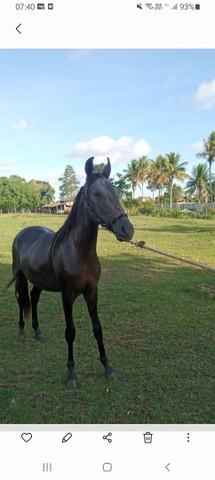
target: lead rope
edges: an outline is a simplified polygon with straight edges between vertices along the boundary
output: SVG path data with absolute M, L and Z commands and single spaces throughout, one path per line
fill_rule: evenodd
M 145 241 L 141 241 L 137 242 L 129 241 L 130 244 L 136 247 L 148 250 L 154 253 L 155 253 L 183 262 L 197 267 L 202 268 L 215 272 L 215 268 L 213 268 L 203 264 L 201 264 L 197 262 L 190 261 L 181 257 L 166 253 L 151 247 L 148 247 L 145 243 Z

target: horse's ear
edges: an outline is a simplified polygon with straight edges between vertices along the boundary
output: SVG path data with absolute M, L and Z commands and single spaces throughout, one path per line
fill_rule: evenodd
M 107 159 L 107 164 L 104 168 L 102 172 L 102 175 L 108 179 L 110 175 L 111 171 L 111 166 L 110 161 L 108 156 Z
M 88 178 L 90 178 L 93 173 L 93 163 L 94 157 L 91 157 L 86 161 L 85 166 L 85 172 Z

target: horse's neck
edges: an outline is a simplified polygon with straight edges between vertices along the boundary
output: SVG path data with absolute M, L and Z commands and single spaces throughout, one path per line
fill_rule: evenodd
M 98 226 L 90 219 L 89 214 L 85 205 L 84 204 L 83 200 L 81 200 L 78 208 L 75 227 L 73 231 L 73 240 L 77 248 L 80 248 L 90 255 L 96 253 L 96 249 L 98 230 Z

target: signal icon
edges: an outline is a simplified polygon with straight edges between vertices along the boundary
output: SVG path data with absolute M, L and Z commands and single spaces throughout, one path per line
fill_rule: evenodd
M 178 4 L 176 4 L 171 8 L 175 10 L 178 8 Z

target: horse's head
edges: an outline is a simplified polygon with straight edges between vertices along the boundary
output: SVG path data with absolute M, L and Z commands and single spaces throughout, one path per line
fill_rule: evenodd
M 109 157 L 107 160 L 107 164 L 101 173 L 93 173 L 93 156 L 86 161 L 85 170 L 87 176 L 84 188 L 84 196 L 89 213 L 90 216 L 95 222 L 104 226 L 115 234 L 118 240 L 123 241 L 129 241 L 133 237 L 134 229 L 127 216 L 120 204 L 116 187 L 108 180 L 111 171 L 111 167 Z

